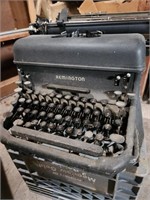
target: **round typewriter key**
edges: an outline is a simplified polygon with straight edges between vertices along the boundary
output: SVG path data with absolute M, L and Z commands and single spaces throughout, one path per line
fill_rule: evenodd
M 102 124 L 98 121 L 95 121 L 93 124 L 95 129 L 99 129 L 101 125 Z
M 38 106 L 39 105 L 39 101 L 38 100 L 34 100 L 33 102 L 33 106 Z
M 54 108 L 55 106 L 55 104 L 53 103 L 51 103 L 47 106 L 50 108 Z
M 70 100 L 71 99 L 71 95 L 65 95 L 65 97 L 63 97 L 67 100 Z
M 110 129 L 111 131 L 112 127 L 110 124 L 105 124 L 103 127 L 104 129 L 109 131 Z
M 94 110 L 93 115 L 97 117 L 102 113 L 98 110 Z
M 63 133 L 64 129 L 65 129 L 63 125 L 57 125 L 56 130 L 59 135 L 63 135 Z
M 77 100 L 78 102 L 80 97 L 78 96 L 73 96 L 73 100 L 77 102 Z
M 46 108 L 47 104 L 44 100 L 43 102 L 41 102 L 40 106 L 44 108 L 45 106 Z
M 34 119 L 36 120 L 32 120 L 31 123 L 33 126 L 37 125 L 38 124 L 38 120 Z
M 60 94 L 56 94 L 56 98 L 60 99 L 64 96 L 63 95 L 59 93 Z
M 61 122 L 62 118 L 62 115 L 58 114 L 56 115 L 55 116 L 55 121 L 57 122 Z
M 25 102 L 25 98 L 19 98 L 18 102 L 19 100 L 19 103 L 23 104 Z
M 24 121 L 20 119 L 16 119 L 13 123 L 14 126 L 22 126 L 24 122 L 22 122 Z
M 18 93 L 22 92 L 22 88 L 20 87 L 17 88 L 13 90 L 15 91 L 13 92 Z
M 116 118 L 115 123 L 117 126 L 121 126 L 123 122 L 122 121 L 121 119 L 117 119 Z
M 83 133 L 82 129 L 75 129 L 74 132 L 75 130 L 76 134 L 78 137 L 79 139 L 83 134 Z
M 19 113 L 23 112 L 24 108 L 23 107 L 19 107 L 17 110 L 18 114 Z
M 81 100 L 81 102 L 85 103 L 89 100 L 85 97 L 82 97 Z
M 95 136 L 95 140 L 99 141 L 99 142 L 103 140 L 104 138 L 104 136 L 100 133 L 99 133 Z
M 83 124 L 86 128 L 88 125 L 89 123 L 90 125 L 90 121 L 87 119 L 86 118 L 83 122 Z
M 89 142 L 93 140 L 93 132 L 91 131 L 86 131 L 84 135 L 84 139 L 85 143 L 86 141 L 90 141 Z
M 28 108 L 27 107 L 24 111 L 25 115 L 30 113 L 32 111 Z
M 66 134 L 70 136 L 73 132 L 74 128 L 72 127 L 67 127 L 65 133 L 66 131 Z
M 56 129 L 56 125 L 55 124 L 51 122 L 52 123 L 49 123 L 48 127 L 50 130 L 50 132 L 54 131 Z
M 64 119 L 65 122 L 71 122 L 72 119 L 71 116 L 66 116 Z
M 48 95 L 52 98 L 56 96 L 55 95 L 58 93 L 53 92 Z
M 46 116 L 46 112 L 44 111 L 42 111 L 39 113 L 39 117 L 42 118 Z
M 54 113 L 51 112 L 47 114 L 47 118 L 49 119 L 53 119 L 54 117 Z
M 32 116 L 36 116 L 38 114 L 38 110 L 32 110 L 31 113 Z
M 116 104 L 119 108 L 124 108 L 126 106 L 126 102 L 122 101 L 117 101 Z
M 15 82 L 16 85 L 21 86 L 22 85 L 22 81 L 19 80 Z
M 30 95 L 33 93 L 33 90 L 29 89 L 25 92 Z
M 106 109 L 104 112 L 104 116 L 107 118 L 110 118 L 112 115 L 112 113 L 110 109 Z
M 81 122 L 81 119 L 80 118 L 76 118 L 72 121 L 74 122 L 74 126 L 76 127 L 80 126 Z
M 89 115 L 91 112 L 92 111 L 88 108 L 85 108 L 83 111 L 85 115 Z
M 42 121 L 41 123 L 40 121 L 40 128 L 43 130 L 47 129 L 46 128 L 47 122 L 46 121 Z
M 121 144 L 125 142 L 125 140 L 124 136 L 117 134 L 114 133 L 110 135 L 110 137 L 111 141 Z
M 32 103 L 32 100 L 31 99 L 27 99 L 26 102 L 27 106 Z
M 77 114 L 78 113 L 81 111 L 81 108 L 79 107 L 75 107 L 74 110 Z
M 95 98 L 91 98 L 89 101 L 90 103 L 94 105 L 95 103 L 96 105 L 97 101 Z
M 24 85 L 29 86 L 31 85 L 31 82 L 30 81 L 26 81 L 25 80 Z
M 31 122 L 26 122 L 24 125 L 24 127 L 29 128 L 32 126 Z
M 63 104 L 58 104 L 57 107 L 58 110 L 62 110 L 63 108 Z

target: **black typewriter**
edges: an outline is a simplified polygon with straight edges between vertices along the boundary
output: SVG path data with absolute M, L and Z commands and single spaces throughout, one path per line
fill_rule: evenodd
M 19 95 L 15 102 L 12 102 L 13 108 L 11 112 L 7 113 L 7 117 L 3 123 L 2 133 L 2 141 L 6 146 L 15 163 L 23 177 L 31 189 L 51 196 L 52 185 L 62 184 L 65 187 L 71 187 L 66 191 L 71 191 L 69 196 L 69 192 L 62 195 L 64 199 L 88 199 L 88 192 L 92 191 L 90 194 L 94 195 L 93 199 L 135 199 L 143 177 L 137 176 L 133 171 L 138 167 L 139 161 L 139 153 L 143 138 L 143 129 L 139 91 L 140 78 L 145 64 L 145 40 L 143 36 L 139 34 L 124 34 L 104 35 L 99 32 L 94 32 L 94 34 L 89 35 L 77 33 L 69 36 L 63 35 L 36 35 L 21 39 L 16 42 L 14 46 L 14 62 L 17 66 L 18 72 L 20 79 L 17 83 L 18 87 L 14 91 Z M 86 194 L 80 197 L 76 194 L 82 187 Z M 48 181 L 55 180 L 49 187 Z M 123 180 L 124 185 L 121 184 Z

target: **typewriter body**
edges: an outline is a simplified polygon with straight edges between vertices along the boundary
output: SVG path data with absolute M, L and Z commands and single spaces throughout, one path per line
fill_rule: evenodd
M 143 138 L 143 130 L 141 110 L 139 94 L 139 88 L 141 73 L 144 69 L 145 51 L 145 41 L 143 36 L 139 34 L 126 34 L 102 35 L 98 33 L 93 37 L 87 37 L 83 34 L 81 35 L 68 37 L 60 35 L 34 35 L 17 41 L 14 46 L 14 61 L 17 67 L 20 79 L 16 92 L 18 92 L 18 99 L 13 105 L 13 110 L 6 118 L 3 124 L 5 134 L 2 135 L 2 141 L 8 148 L 10 153 L 20 172 L 31 189 L 37 190 L 38 186 L 42 192 L 43 187 L 39 185 L 47 180 L 58 180 L 65 184 L 72 184 L 103 195 L 108 198 L 118 198 L 124 195 L 126 199 L 134 198 L 142 177 L 137 177 L 132 171 L 136 168 L 139 161 L 139 153 Z M 119 190 L 119 180 L 125 180 L 126 184 Z M 131 188 L 132 184 L 133 191 L 126 194 L 126 187 Z M 45 185 L 45 193 L 50 192 L 47 185 Z M 68 198 L 77 199 L 73 195 Z

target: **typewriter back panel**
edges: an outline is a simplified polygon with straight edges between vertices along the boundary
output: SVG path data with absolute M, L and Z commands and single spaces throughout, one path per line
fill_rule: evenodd
M 55 86 L 67 86 L 67 90 L 69 87 L 71 92 L 74 88 L 80 93 L 91 95 L 97 98 L 101 95 L 104 96 L 106 91 L 122 90 L 123 91 L 128 89 L 129 93 L 133 91 L 135 79 L 137 79 L 137 74 L 140 74 L 144 67 L 145 45 L 144 39 L 142 35 L 136 34 L 121 35 L 117 34 L 118 35 L 102 35 L 101 37 L 87 38 L 82 37 L 78 38 L 74 37 L 68 38 L 64 37 L 42 36 L 31 36 L 17 41 L 14 47 L 14 61 L 17 65 L 21 77 L 29 73 L 33 86 L 40 90 L 47 90 L 47 87 L 51 89 L 51 85 Z

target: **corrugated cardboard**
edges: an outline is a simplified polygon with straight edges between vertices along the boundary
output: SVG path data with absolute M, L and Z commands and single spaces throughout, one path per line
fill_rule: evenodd
M 129 2 L 122 3 L 119 5 L 118 10 L 119 13 L 124 12 L 137 12 L 138 10 L 139 0 L 131 0 L 133 1 Z
M 94 2 L 92 1 L 94 0 L 84 0 L 84 1 L 78 9 L 80 14 L 82 15 L 82 14 L 97 13 L 98 11 Z
M 119 12 L 118 11 L 118 7 L 120 6 L 120 4 L 114 1 L 110 2 L 95 2 L 96 7 L 99 12 L 115 13 Z

